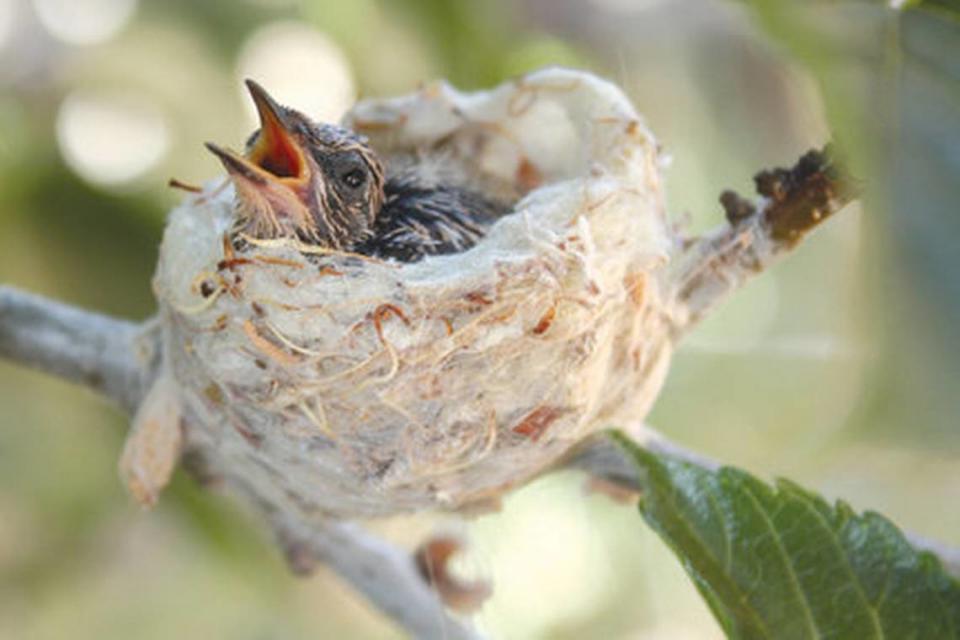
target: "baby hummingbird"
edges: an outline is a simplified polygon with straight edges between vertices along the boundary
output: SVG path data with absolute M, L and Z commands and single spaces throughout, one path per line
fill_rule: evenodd
M 237 213 L 242 231 L 258 238 L 292 237 L 319 246 L 412 263 L 428 255 L 454 253 L 471 248 L 509 207 L 453 182 L 439 184 L 432 171 L 412 165 L 391 173 L 363 137 L 343 127 L 315 122 L 298 111 L 279 105 L 258 83 L 248 79 L 246 83 L 260 117 L 260 129 L 251 136 L 242 155 L 209 142 L 206 147 L 222 161 L 235 186 Z

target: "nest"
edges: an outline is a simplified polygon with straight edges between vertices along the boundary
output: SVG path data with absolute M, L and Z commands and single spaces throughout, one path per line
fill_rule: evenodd
M 542 471 L 594 430 L 645 416 L 662 382 L 670 354 L 660 276 L 673 243 L 665 216 L 657 143 L 616 86 L 585 73 L 552 69 L 529 75 L 486 92 L 462 93 L 441 82 L 399 99 L 362 101 L 346 118 L 346 125 L 366 135 L 388 165 L 433 161 L 438 157 L 495 197 L 514 201 L 513 212 L 499 220 L 481 242 L 464 252 L 402 265 L 291 242 L 233 238 L 233 190 L 216 184 L 173 211 L 164 238 L 155 284 L 165 331 L 165 360 L 184 411 L 186 447 L 203 453 L 212 467 L 272 506 L 328 516 L 376 516 L 435 507 L 462 508 L 493 498 Z

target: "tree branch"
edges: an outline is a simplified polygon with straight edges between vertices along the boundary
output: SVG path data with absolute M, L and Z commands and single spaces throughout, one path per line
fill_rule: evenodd
M 303 523 L 278 521 L 278 516 L 271 514 L 270 519 L 294 573 L 311 574 L 317 563 L 324 563 L 386 615 L 393 619 L 414 638 L 436 638 L 446 640 L 476 640 L 482 636 L 448 615 L 438 594 L 427 582 L 417 567 L 414 556 L 389 545 L 358 526 L 347 523 L 328 522 L 306 528 Z
M 758 199 L 752 202 L 732 191 L 725 191 L 720 198 L 728 223 L 689 243 L 669 281 L 676 283 L 673 294 L 676 307 L 673 320 L 675 337 L 681 337 L 700 321 L 710 310 L 753 277 L 770 267 L 796 247 L 805 235 L 856 197 L 857 189 L 853 181 L 837 164 L 829 146 L 820 151 L 809 151 L 790 169 L 779 168 L 760 172 L 754 178 Z
M 642 492 L 643 485 L 636 466 L 630 459 L 627 453 L 607 436 L 601 434 L 591 438 L 580 446 L 566 462 L 565 466 L 583 471 L 616 487 L 637 493 Z M 641 447 L 660 455 L 669 456 L 713 470 L 719 469 L 722 465 L 718 462 L 686 449 L 671 441 L 655 430 L 643 424 L 634 424 L 623 431 Z M 904 535 L 914 547 L 931 552 L 938 556 L 948 572 L 960 579 L 960 549 L 903 530 Z
M 138 357 L 136 343 L 142 330 L 138 324 L 86 311 L 12 288 L 0 286 L 0 357 L 42 371 L 95 390 L 128 412 L 134 411 L 142 396 L 145 375 L 150 357 L 147 352 Z
M 156 372 L 157 345 L 151 324 L 142 325 L 83 310 L 9 287 L 0 287 L 0 357 L 43 371 L 94 390 L 117 404 L 129 414 L 134 414 Z M 278 515 L 269 513 L 265 516 L 278 534 L 295 571 L 299 562 L 323 562 L 385 614 L 416 638 L 471 639 L 480 637 L 446 613 L 437 595 L 419 573 L 412 554 L 377 538 L 359 527 L 341 523 L 308 526 L 303 523 L 280 522 Z

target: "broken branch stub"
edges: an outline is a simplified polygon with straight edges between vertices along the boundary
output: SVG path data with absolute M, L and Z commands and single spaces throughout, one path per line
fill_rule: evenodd
M 768 200 L 763 215 L 765 223 L 769 228 L 772 239 L 792 247 L 809 231 L 820 224 L 856 196 L 857 188 L 841 166 L 837 164 L 832 147 L 828 145 L 822 151 L 810 150 L 791 169 L 777 169 L 761 171 L 754 178 L 757 193 Z
M 702 320 L 711 309 L 755 275 L 765 270 L 798 245 L 805 235 L 857 197 L 858 185 L 835 160 L 833 148 L 829 145 L 822 150 L 812 150 L 803 155 L 791 168 L 776 168 L 759 172 L 754 178 L 758 199 L 752 201 L 732 191 L 724 191 L 719 198 L 728 223 L 701 237 L 685 243 L 685 249 L 676 257 L 670 277 L 673 303 L 672 318 L 674 340 L 680 338 Z

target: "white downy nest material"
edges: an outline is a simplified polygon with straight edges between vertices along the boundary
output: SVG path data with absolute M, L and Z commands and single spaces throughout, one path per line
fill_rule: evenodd
M 439 153 L 483 184 L 520 194 L 512 213 L 499 220 L 483 240 L 466 252 L 404 264 L 305 249 L 288 242 L 262 242 L 234 251 L 225 240 L 233 220 L 233 192 L 218 183 L 174 210 L 165 234 L 155 286 L 162 307 L 166 361 L 185 409 L 186 448 L 200 450 L 216 472 L 276 508 L 343 517 L 374 516 L 431 508 L 464 508 L 484 503 L 550 466 L 581 439 L 599 429 L 643 418 L 660 388 L 670 356 L 661 279 L 672 241 L 666 218 L 656 141 L 619 88 L 588 73 L 551 68 L 479 93 L 462 93 L 441 82 L 401 98 L 360 102 L 346 118 L 346 125 L 364 134 L 388 164 Z

